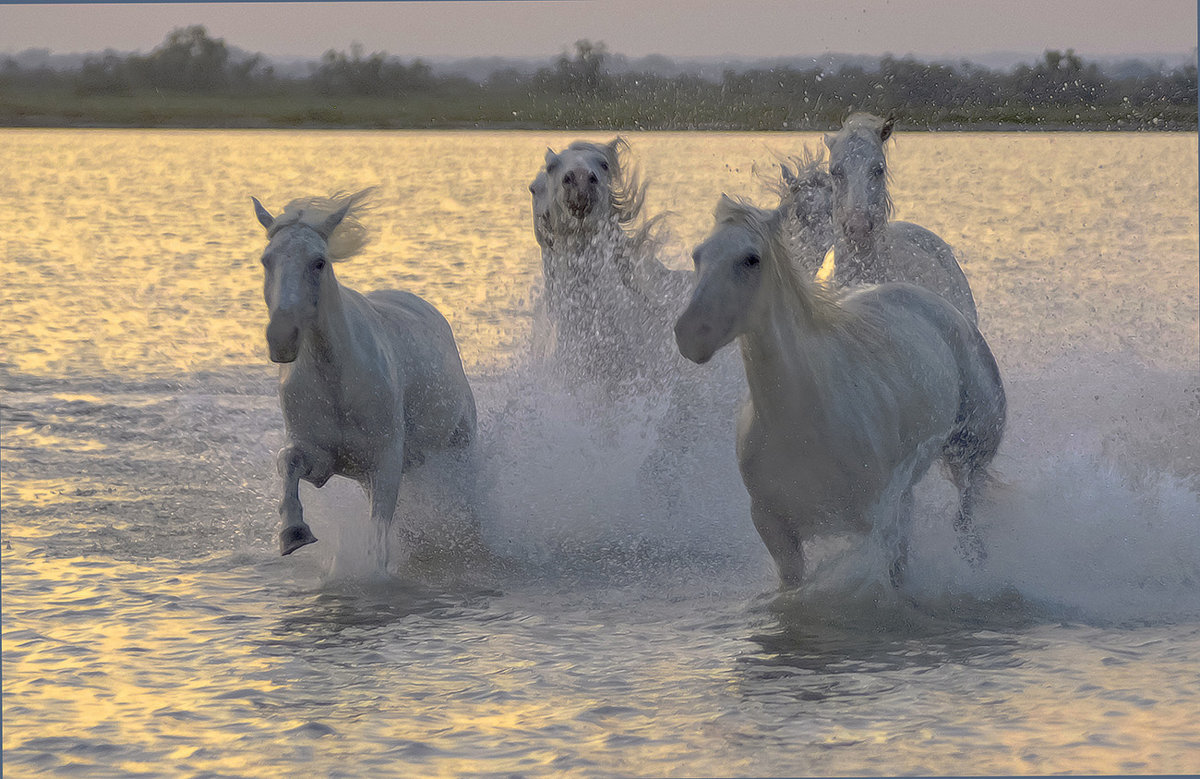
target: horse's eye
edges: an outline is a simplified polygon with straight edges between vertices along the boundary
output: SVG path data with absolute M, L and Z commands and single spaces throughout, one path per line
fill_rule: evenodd
M 838 178 L 844 177 L 844 169 L 840 166 L 838 166 L 830 169 L 830 173 L 833 177 Z
M 606 161 L 602 161 L 598 164 L 602 170 L 607 172 L 609 168 L 609 167 Z
M 326 265 L 326 258 L 320 258 L 316 260 L 313 266 L 317 272 L 321 272 L 325 269 Z
M 741 264 L 746 268 L 753 268 L 758 266 L 760 262 L 760 258 L 756 253 L 752 253 L 744 257 Z
M 878 177 L 884 175 L 885 170 L 884 166 L 881 164 L 876 166 L 873 170 L 873 174 Z

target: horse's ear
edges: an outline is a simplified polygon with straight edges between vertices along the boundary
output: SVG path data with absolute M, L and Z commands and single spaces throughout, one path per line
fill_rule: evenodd
M 354 200 L 350 199 L 339 210 L 328 216 L 325 220 L 316 231 L 327 241 L 349 211 Z
M 547 147 L 546 153 L 544 158 L 544 162 L 547 167 L 557 158 L 557 154 L 551 148 Z
M 886 142 L 891 136 L 893 132 L 896 120 L 894 114 L 890 114 L 884 122 L 880 131 L 880 136 L 881 142 Z
M 270 230 L 274 223 L 275 219 L 262 205 L 257 198 L 252 196 L 252 200 L 255 208 L 256 215 L 260 223 L 265 229 Z
M 782 180 L 789 189 L 794 189 L 799 185 L 799 180 L 797 176 L 790 168 L 787 164 L 781 164 L 781 172 Z
M 832 133 L 826 133 L 823 137 L 824 142 L 827 148 L 832 152 L 836 139 L 836 135 Z

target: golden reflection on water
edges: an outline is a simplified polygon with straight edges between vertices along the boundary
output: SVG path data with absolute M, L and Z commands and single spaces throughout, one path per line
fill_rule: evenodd
M 403 287 L 438 305 L 455 328 L 469 371 L 505 363 L 528 330 L 532 292 L 541 272 L 530 226 L 528 186 L 548 145 L 559 149 L 577 135 L 524 132 L 382 132 L 1 130 L 10 161 L 0 173 L 7 283 L 0 310 L 8 331 L 5 359 L 21 372 L 37 375 L 167 375 L 245 365 L 265 365 L 259 256 L 265 240 L 248 203 L 251 193 L 275 210 L 294 197 L 378 185 L 375 213 L 366 220 L 375 240 L 364 255 L 338 265 L 339 278 L 357 288 Z M 891 154 L 896 217 L 928 225 L 958 249 L 980 305 L 982 326 L 1003 360 L 1010 342 L 1021 343 L 1021 355 L 1052 359 L 1080 345 L 1134 349 L 1148 359 L 1170 363 L 1197 352 L 1197 157 L 1191 134 L 900 134 Z M 755 169 L 769 170 L 775 156 L 820 143 L 820 134 L 651 133 L 628 135 L 636 161 L 649 181 L 648 212 L 670 211 L 674 239 L 664 260 L 686 268 L 688 251 L 709 229 L 712 209 L 720 192 L 747 195 L 763 205 L 774 205 Z
M 1146 648 L 1168 646 L 1170 631 L 1142 630 L 1124 649 L 1102 630 L 1047 628 L 1013 647 L 1011 660 L 993 669 L 970 659 L 895 669 L 862 656 L 830 657 L 822 674 L 773 663 L 766 674 L 750 673 L 736 659 L 748 651 L 743 642 L 677 633 L 638 635 L 638 629 L 558 624 L 583 650 L 538 640 L 523 645 L 520 629 L 487 621 L 464 635 L 464 623 L 408 622 L 400 611 L 382 625 L 308 622 L 308 630 L 275 624 L 279 616 L 255 608 L 239 585 L 210 576 L 165 571 L 158 582 L 136 566 L 77 558 L 19 560 L 4 552 L 5 573 L 42 582 L 54 620 L 40 631 L 5 630 L 5 720 L 21 720 L 34 710 L 44 730 L 4 729 L 4 748 L 58 750 L 67 744 L 116 744 L 145 758 L 101 762 L 112 770 L 159 773 L 184 764 L 189 770 L 267 777 L 305 765 L 318 774 L 346 769 L 383 775 L 461 776 L 482 770 L 554 771 L 565 754 L 608 775 L 831 773 L 937 773 L 955 769 L 984 774 L 1194 771 L 1195 728 L 1187 690 L 1191 658 Z M 435 669 L 422 666 L 422 630 L 443 647 Z M 97 766 L 96 754 L 73 755 L 69 748 L 57 766 Z M 679 642 L 678 654 L 647 647 L 646 638 Z M 1178 691 L 1160 686 L 1167 677 L 1181 680 Z

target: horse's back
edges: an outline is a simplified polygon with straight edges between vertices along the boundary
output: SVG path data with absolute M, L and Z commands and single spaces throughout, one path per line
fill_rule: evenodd
M 399 290 L 377 290 L 365 294 L 364 298 L 386 326 L 391 342 L 407 344 L 407 348 L 422 351 L 457 349 L 449 323 L 437 308 L 416 294 Z
M 998 365 L 989 346 L 975 324 L 945 298 L 924 287 L 908 283 L 887 283 L 864 289 L 854 296 L 862 295 L 864 300 L 875 299 L 882 310 L 886 311 L 884 326 L 888 327 L 895 323 L 897 316 L 917 317 L 935 330 L 952 356 L 958 380 L 958 439 L 970 439 L 970 448 L 989 452 L 988 460 L 999 445 L 1006 419 L 1006 398 Z
M 978 317 L 975 302 L 967 279 L 950 245 L 930 230 L 914 223 L 899 221 L 888 223 L 887 242 L 888 259 L 893 271 L 885 281 L 901 281 L 916 284 L 931 290 L 945 298 L 952 304 L 972 323 L 977 323 Z
M 450 324 L 438 309 L 420 296 L 402 290 L 377 290 L 363 296 L 388 328 L 388 339 L 393 349 L 404 388 L 406 425 L 415 445 L 455 444 L 473 437 L 476 418 L 475 403 Z

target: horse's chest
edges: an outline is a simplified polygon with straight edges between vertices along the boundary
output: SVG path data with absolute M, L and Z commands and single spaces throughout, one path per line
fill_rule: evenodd
M 739 466 L 748 492 L 755 501 L 797 521 L 817 526 L 854 523 L 886 480 L 875 458 L 868 456 L 855 457 L 853 452 L 838 446 L 833 438 L 819 428 L 799 424 L 785 425 L 764 423 L 755 417 L 753 407 L 745 409 L 738 441 Z
M 294 439 L 301 439 L 328 452 L 337 459 L 346 458 L 361 460 L 365 454 L 379 449 L 379 441 L 395 434 L 397 427 L 397 416 L 392 399 L 366 383 L 348 387 L 310 380 L 305 377 L 294 377 L 281 381 L 280 401 L 288 433 Z

